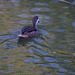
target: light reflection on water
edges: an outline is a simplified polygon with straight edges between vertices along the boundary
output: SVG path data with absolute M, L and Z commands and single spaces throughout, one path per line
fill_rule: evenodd
M 0 71 L 0 73 L 7 73 L 5 74 L 9 73 L 7 74 L 12 73 L 16 71 L 14 71 Z
M 23 61 L 27 62 L 34 61 L 34 62 L 38 62 L 42 59 L 28 59 Z
M 8 58 L 8 55 L 4 56 L 0 56 L 0 58 Z
M 43 1 L 32 1 L 23 0 L 25 1 L 17 0 L 13 0 L 7 1 L 9 0 L 3 0 L 5 1 L 0 1 L 1 2 L 0 5 L 1 6 L 0 13 L 1 22 L 0 23 L 1 27 L 0 28 L 0 74 L 11 74 L 13 73 L 17 75 L 18 74 L 30 74 L 35 75 L 36 73 L 42 75 L 50 74 L 55 75 L 75 74 L 75 69 L 74 64 L 75 60 L 74 48 L 75 44 L 75 40 L 74 36 L 75 30 L 74 31 L 75 26 L 75 22 L 73 18 L 74 18 L 74 13 L 70 11 L 74 11 L 73 7 L 72 5 L 72 9 L 69 10 L 70 6 L 66 4 L 60 4 L 59 1 L 53 1 L 55 0 L 47 1 L 49 0 Z M 17 35 L 19 34 L 19 32 L 23 26 L 27 25 L 31 25 L 31 20 L 34 15 L 35 15 L 39 16 L 40 20 L 40 23 L 38 24 L 39 32 L 39 37 L 28 39 L 19 39 Z M 11 9 L 12 8 L 14 9 Z

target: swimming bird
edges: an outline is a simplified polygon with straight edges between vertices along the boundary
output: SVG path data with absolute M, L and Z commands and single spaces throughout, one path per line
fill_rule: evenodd
M 38 16 L 34 16 L 32 19 L 32 26 L 27 26 L 22 28 L 18 36 L 18 37 L 23 38 L 24 38 L 37 37 L 38 35 L 37 22 L 38 24 L 39 20 Z

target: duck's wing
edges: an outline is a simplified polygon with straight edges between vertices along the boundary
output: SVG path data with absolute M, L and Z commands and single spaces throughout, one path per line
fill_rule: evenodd
M 26 33 L 24 32 L 29 32 L 36 31 L 36 29 L 31 26 L 25 26 L 27 27 L 23 27 L 21 31 L 22 31 L 22 34 Z

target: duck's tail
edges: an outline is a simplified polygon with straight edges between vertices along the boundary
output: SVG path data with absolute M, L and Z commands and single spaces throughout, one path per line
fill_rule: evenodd
M 24 35 L 20 34 L 17 36 L 23 38 L 28 38 L 28 35 Z

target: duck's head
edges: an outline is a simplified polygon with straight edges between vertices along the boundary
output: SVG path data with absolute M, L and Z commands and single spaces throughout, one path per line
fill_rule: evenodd
M 39 20 L 38 16 L 34 16 L 32 19 L 32 22 L 33 26 L 38 25 L 36 24 L 40 21 Z

